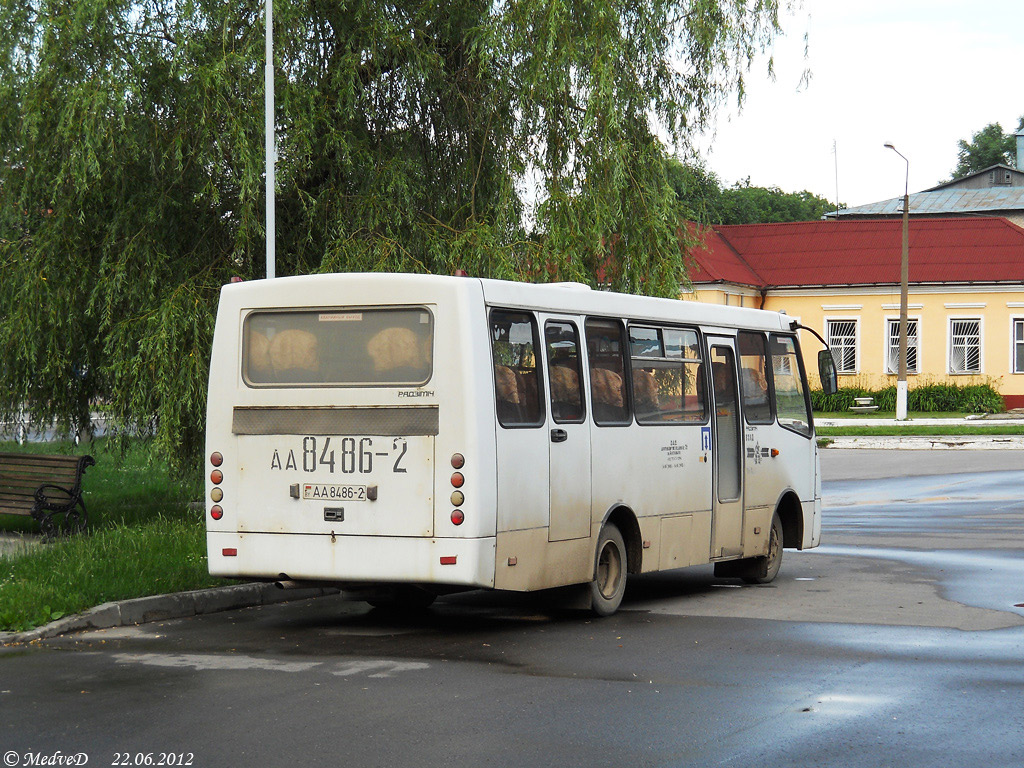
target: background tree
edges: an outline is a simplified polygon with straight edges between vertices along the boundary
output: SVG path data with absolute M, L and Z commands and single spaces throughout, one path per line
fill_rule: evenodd
M 952 174 L 952 179 L 959 179 L 997 164 L 1002 164 L 1016 167 L 1016 141 L 1015 134 L 1006 134 L 999 123 L 992 123 L 973 134 L 970 142 L 962 139 L 958 142 L 957 165 Z M 1024 128 L 1024 116 L 1021 116 L 1017 130 Z
M 682 149 L 725 100 L 741 96 L 747 67 L 779 30 L 778 12 L 789 0 L 683 0 L 541 0 L 410 2 L 295 0 L 275 7 L 278 123 L 278 275 L 323 271 L 398 270 L 447 273 L 457 266 L 487 276 L 595 281 L 599 265 L 615 289 L 676 296 L 683 273 L 676 232 L 681 203 L 666 179 L 664 135 Z M 0 0 L 0 231 L 0 417 L 10 417 L 26 402 L 37 420 L 57 419 L 67 431 L 88 425 L 90 406 L 104 401 L 122 434 L 153 434 L 162 453 L 190 467 L 201 450 L 209 349 L 219 287 L 232 276 L 263 276 L 263 0 Z
M 807 191 L 788 193 L 776 187 L 757 187 L 750 184 L 749 178 L 723 189 L 717 175 L 698 165 L 687 165 L 672 157 L 666 164 L 666 174 L 688 218 L 701 223 L 718 224 L 740 224 L 786 222 L 820 220 L 825 213 L 836 210 L 836 204 Z

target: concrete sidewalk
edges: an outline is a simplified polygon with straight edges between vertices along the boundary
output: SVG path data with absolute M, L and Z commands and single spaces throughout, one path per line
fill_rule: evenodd
M 924 426 L 933 427 L 954 426 L 958 428 L 1003 427 L 1019 427 L 1021 435 L 978 435 L 862 437 L 856 436 L 818 437 L 822 441 L 828 441 L 824 448 L 857 448 L 874 449 L 929 450 L 967 449 L 974 450 L 1009 449 L 1024 449 L 1024 413 L 1020 413 L 1016 411 L 1002 414 L 972 415 L 962 418 L 916 418 L 900 422 L 893 418 L 815 418 L 815 428 L 842 427 L 913 427 Z
M 0 556 L 12 556 L 21 554 L 28 551 L 33 548 L 38 546 L 43 542 L 40 534 L 12 532 L 0 532 Z
M 848 449 L 853 448 L 874 449 L 907 450 L 1024 450 L 1024 435 L 964 435 L 962 436 L 882 436 L 876 437 L 862 436 L 831 436 L 818 438 L 822 449 Z

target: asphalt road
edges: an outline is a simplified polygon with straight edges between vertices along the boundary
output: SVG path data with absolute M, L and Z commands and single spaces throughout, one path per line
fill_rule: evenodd
M 825 452 L 825 546 L 805 553 L 787 551 L 779 579 L 756 588 L 716 579 L 708 567 L 632 579 L 620 614 L 603 621 L 554 609 L 534 599 L 477 592 L 449 598 L 419 617 L 396 617 L 333 598 L 69 636 L 29 647 L 0 649 L 0 751 L 7 765 L 25 764 L 25 757 L 83 753 L 93 765 L 169 764 L 204 766 L 294 765 L 399 766 L 670 766 L 711 765 L 808 766 L 1004 766 L 1024 764 L 1024 512 L 1022 464 L 1002 470 L 987 456 L 984 472 L 922 474 L 913 457 L 891 451 L 875 472 L 870 457 Z M 972 468 L 962 454 L 955 468 Z

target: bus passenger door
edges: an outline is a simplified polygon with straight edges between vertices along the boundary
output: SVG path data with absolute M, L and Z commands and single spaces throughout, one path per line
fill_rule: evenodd
M 589 537 L 591 529 L 591 449 L 589 425 L 585 423 L 586 417 L 580 348 L 580 334 L 576 323 L 569 319 L 544 316 L 544 342 L 550 405 L 547 424 L 549 469 L 549 542 Z
M 767 546 L 775 504 L 787 486 L 781 462 L 774 458 L 779 455 L 781 432 L 775 424 L 775 418 L 769 383 L 771 376 L 766 333 L 754 331 L 738 331 L 738 366 L 744 430 L 745 461 L 744 466 L 744 511 L 748 525 L 756 533 L 759 528 L 764 534 L 764 546 Z M 756 546 L 756 542 L 746 541 L 746 553 Z
M 737 384 L 734 341 L 730 338 L 709 336 L 708 341 L 712 375 L 713 408 L 712 413 L 713 439 L 713 484 L 712 559 L 742 554 L 743 539 L 743 467 L 742 463 L 743 439 L 737 395 Z

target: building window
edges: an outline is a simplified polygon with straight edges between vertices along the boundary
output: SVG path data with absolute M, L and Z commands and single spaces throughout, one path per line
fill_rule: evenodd
M 857 340 L 858 320 L 839 320 L 827 319 L 826 324 L 826 337 L 833 356 L 838 374 L 853 374 L 857 372 Z
M 1013 373 L 1024 373 L 1024 319 L 1013 319 Z
M 980 319 L 950 319 L 950 358 L 949 370 L 951 374 L 973 374 L 981 372 L 981 358 Z
M 899 333 L 900 323 L 899 319 L 887 319 L 887 345 L 886 368 L 888 374 L 897 374 L 899 370 Z M 919 346 L 918 325 L 918 319 L 907 319 L 907 373 L 915 374 L 920 373 L 918 355 Z

